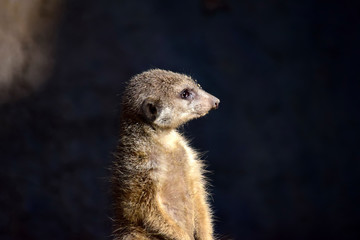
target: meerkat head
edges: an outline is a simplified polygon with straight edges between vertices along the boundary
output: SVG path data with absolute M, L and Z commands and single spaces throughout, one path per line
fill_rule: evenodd
M 123 108 L 124 116 L 146 122 L 156 128 L 176 128 L 188 121 L 206 115 L 212 109 L 218 108 L 220 101 L 219 99 L 206 92 L 189 76 L 159 69 L 154 69 L 142 73 L 133 77 L 129 82 L 124 93 L 123 100 Z

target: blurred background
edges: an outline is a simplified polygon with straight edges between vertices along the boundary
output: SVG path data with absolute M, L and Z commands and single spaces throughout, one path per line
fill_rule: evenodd
M 52 0 L 2 0 L 0 6 L 0 239 L 61 239 L 74 240 L 111 239 L 111 204 L 109 196 L 108 171 L 117 142 L 120 94 L 126 81 L 132 76 L 150 68 L 161 68 L 188 74 L 197 79 L 204 89 L 221 99 L 220 108 L 205 117 L 191 122 L 182 129 L 192 141 L 192 146 L 205 153 L 205 159 L 208 166 L 216 228 L 219 239 L 273 240 L 278 239 L 360 239 L 360 174 L 359 81 L 360 3 L 352 1 L 288 0 L 189 0 L 177 1 L 155 0 Z

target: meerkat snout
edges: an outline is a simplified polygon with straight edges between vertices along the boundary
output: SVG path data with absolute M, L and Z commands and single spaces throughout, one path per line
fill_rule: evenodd
M 220 100 L 217 98 L 213 96 L 212 100 L 213 102 L 213 109 L 217 109 L 219 106 Z

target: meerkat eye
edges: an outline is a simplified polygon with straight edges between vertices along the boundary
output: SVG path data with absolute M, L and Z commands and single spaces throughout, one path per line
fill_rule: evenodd
M 189 89 L 184 89 L 181 93 L 180 95 L 182 99 L 188 99 L 191 95 L 191 93 Z

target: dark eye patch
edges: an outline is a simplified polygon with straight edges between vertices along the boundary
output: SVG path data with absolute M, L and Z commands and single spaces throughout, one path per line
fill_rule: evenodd
M 191 90 L 187 89 L 184 89 L 181 93 L 180 95 L 182 99 L 187 99 L 192 95 Z
M 194 97 L 194 93 L 193 90 L 186 88 L 185 89 L 181 91 L 180 96 L 182 99 L 192 99 Z

